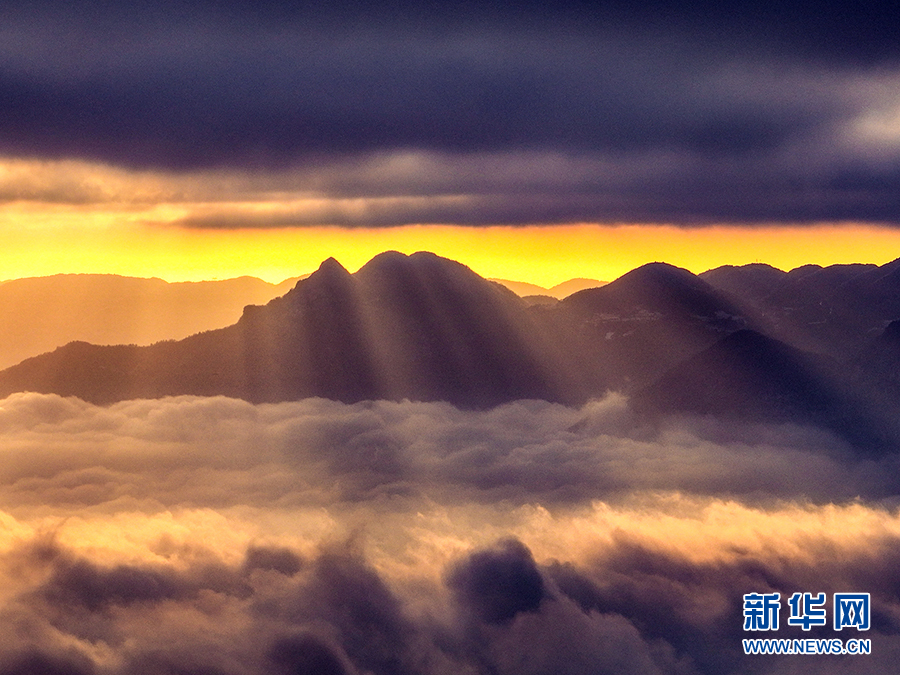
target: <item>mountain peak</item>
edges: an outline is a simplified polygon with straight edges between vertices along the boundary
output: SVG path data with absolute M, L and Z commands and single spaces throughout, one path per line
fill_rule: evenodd
M 299 280 L 295 286 L 285 295 L 272 301 L 270 305 L 277 307 L 286 307 L 305 302 L 312 298 L 331 296 L 336 292 L 340 294 L 342 290 L 346 291 L 352 283 L 354 277 L 333 257 L 329 257 L 321 263 L 317 270 L 308 276 Z
M 618 281 L 625 282 L 646 284 L 650 283 L 661 284 L 680 283 L 695 286 L 705 286 L 706 284 L 690 271 L 664 262 L 652 262 L 643 265 L 623 275 Z
M 333 274 L 340 274 L 342 275 L 350 273 L 333 257 L 329 257 L 321 263 L 316 273 Z
M 426 251 L 418 251 L 408 255 L 398 251 L 390 250 L 378 254 L 368 261 L 360 270 L 369 272 L 374 269 L 390 268 L 400 266 L 419 265 L 437 263 L 443 265 L 462 265 L 451 260 Z
M 358 281 L 364 285 L 377 285 L 387 284 L 391 286 L 404 285 L 420 286 L 437 284 L 445 286 L 452 278 L 458 282 L 467 279 L 472 283 L 483 279 L 466 266 L 456 261 L 442 257 L 430 252 L 421 251 L 408 255 L 395 251 L 388 251 L 377 255 L 368 262 L 354 275 Z
M 409 261 L 410 257 L 403 253 L 391 250 L 377 254 L 364 264 L 357 273 L 364 277 L 368 274 L 374 271 L 379 271 L 385 269 L 391 269 L 407 265 Z
M 325 287 L 331 287 L 336 284 L 346 284 L 348 280 L 352 279 L 352 275 L 333 257 L 330 257 L 321 263 L 318 269 L 307 278 L 298 283 L 297 288 L 304 287 L 308 291 L 314 288 Z
M 708 283 L 688 270 L 665 263 L 653 262 L 634 269 L 610 283 L 598 288 L 584 290 L 570 296 L 562 302 L 571 307 L 588 306 L 594 311 L 620 315 L 633 314 L 638 308 L 667 315 L 681 312 L 701 316 L 715 316 L 718 312 L 736 316 L 742 313 Z
M 813 356 L 751 329 L 734 332 L 674 367 L 654 384 L 637 394 L 638 405 L 662 410 L 709 414 L 733 414 L 754 418 L 784 419 L 801 410 L 806 417 L 815 409 L 829 405 L 827 388 L 820 386 L 810 367 Z

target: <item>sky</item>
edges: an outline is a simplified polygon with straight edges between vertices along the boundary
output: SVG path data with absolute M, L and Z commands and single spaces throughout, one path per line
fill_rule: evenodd
M 352 271 L 381 250 L 429 250 L 461 260 L 483 275 L 551 285 L 576 276 L 609 280 L 644 262 L 662 259 L 698 272 L 723 264 L 768 262 L 787 270 L 805 263 L 886 262 L 900 256 L 900 49 L 893 3 L 785 2 L 715 3 L 587 1 L 500 4 L 477 0 L 433 4 L 404 0 L 380 3 L 289 3 L 234 0 L 125 2 L 43 0 L 0 7 L 0 279 L 66 272 L 113 272 L 178 280 L 253 274 L 274 282 L 314 270 L 320 261 L 334 254 Z

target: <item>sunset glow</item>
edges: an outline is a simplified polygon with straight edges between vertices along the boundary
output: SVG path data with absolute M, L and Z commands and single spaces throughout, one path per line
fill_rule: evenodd
M 0 675 L 880 675 L 897 672 L 900 653 L 900 16 L 895 3 L 777 0 L 741 3 L 448 0 L 372 2 L 34 0 L 0 4 Z
M 35 209 L 17 205 L 2 211 L 4 246 L 0 254 L 0 269 L 5 279 L 68 273 L 108 273 L 179 281 L 254 276 L 274 282 L 314 271 L 325 258 L 333 256 L 353 272 L 379 252 L 394 249 L 408 254 L 423 249 L 463 262 L 483 276 L 531 282 L 546 287 L 577 277 L 611 280 L 646 262 L 663 261 L 699 273 L 718 266 L 764 262 L 786 271 L 804 264 L 825 265 L 860 262 L 882 264 L 900 256 L 900 230 L 851 224 L 792 227 L 718 227 L 688 228 L 660 225 L 603 225 L 591 224 L 507 227 L 415 226 L 353 229 L 330 227 L 221 230 L 185 228 L 171 225 L 129 222 L 135 215 L 122 212 L 85 213 L 72 209 Z
M 70 160 L 0 159 L 0 230 L 0 280 L 63 273 L 108 273 L 179 281 L 255 276 L 274 282 L 314 271 L 325 258 L 333 256 L 353 272 L 379 252 L 394 249 L 408 254 L 423 249 L 463 262 L 483 276 L 529 282 L 548 287 L 578 276 L 609 281 L 646 262 L 664 261 L 698 273 L 718 266 L 763 262 L 787 271 L 802 264 L 885 263 L 900 256 L 900 230 L 885 224 L 836 220 L 803 223 L 727 222 L 688 226 L 654 222 L 522 222 L 518 224 L 414 223 L 416 214 L 433 216 L 443 210 L 463 216 L 485 200 L 474 184 L 462 192 L 440 189 L 420 196 L 380 194 L 374 182 L 357 196 L 342 194 L 333 172 L 341 170 L 356 182 L 374 181 L 376 177 L 408 180 L 441 164 L 440 157 L 401 155 L 373 159 L 360 166 L 276 171 L 208 170 L 181 172 L 125 169 L 102 163 Z M 515 160 L 528 175 L 556 171 L 559 159 L 527 156 L 506 159 L 487 158 L 471 169 L 512 172 Z M 378 222 L 397 216 L 411 224 L 392 225 Z

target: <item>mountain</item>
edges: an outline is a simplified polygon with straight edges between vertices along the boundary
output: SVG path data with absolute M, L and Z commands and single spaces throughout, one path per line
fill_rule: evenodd
M 654 383 L 637 394 L 635 400 L 659 410 L 721 415 L 726 414 L 776 421 L 790 420 L 800 414 L 805 416 L 828 410 L 835 405 L 835 396 L 814 373 L 825 368 L 824 362 L 814 356 L 752 330 L 746 329 L 731 334 L 675 366 Z
M 315 395 L 348 402 L 370 399 L 444 400 L 466 407 L 484 407 L 519 398 L 537 398 L 566 402 L 585 399 L 586 393 L 578 381 L 577 371 L 527 311 L 525 304 L 509 290 L 482 278 L 463 265 L 428 253 L 404 254 L 391 252 L 379 255 L 352 276 L 334 259 L 325 260 L 318 270 L 285 295 L 262 306 L 248 306 L 238 322 L 232 326 L 146 347 L 72 344 L 0 372 L 0 395 L 25 389 L 78 396 L 92 402 L 107 403 L 128 398 L 185 394 L 233 396 L 256 402 L 292 400 Z
M 898 446 L 900 410 L 900 321 L 885 321 L 900 304 L 900 265 L 805 267 L 786 273 L 764 266 L 716 269 L 702 277 L 665 263 L 646 264 L 604 286 L 584 290 L 549 304 L 531 303 L 459 263 L 424 252 L 407 255 L 389 251 L 374 258 L 353 275 L 332 258 L 284 294 L 261 305 L 248 305 L 232 325 L 150 345 L 98 345 L 78 340 L 0 371 L 0 396 L 24 390 L 75 396 L 96 403 L 176 395 L 231 396 L 254 402 L 276 402 L 317 396 L 347 402 L 377 399 L 445 401 L 464 408 L 486 408 L 514 400 L 531 398 L 577 405 L 614 389 L 630 396 L 635 410 L 648 415 L 695 414 L 759 421 L 807 424 L 827 428 L 868 451 Z M 818 307 L 831 307 L 826 323 L 805 323 Z M 828 344 L 829 350 L 809 350 L 807 342 Z M 34 312 L 36 327 L 48 320 Z
M 786 273 L 767 266 L 753 265 L 715 269 L 700 275 L 708 283 L 731 296 L 743 310 L 757 314 L 766 333 L 806 350 L 824 353 L 840 358 L 866 348 L 869 342 L 880 334 L 891 321 L 900 318 L 900 259 L 882 266 L 857 264 L 828 266 L 806 265 Z
M 563 299 L 576 292 L 588 289 L 604 286 L 608 282 L 585 278 L 574 278 L 555 285 L 548 289 L 548 294 L 559 299 Z
M 687 270 L 659 262 L 644 265 L 601 287 L 578 292 L 563 300 L 544 315 L 556 325 L 555 334 L 568 336 L 570 352 L 586 355 L 582 360 L 589 365 L 596 389 L 611 388 L 628 391 L 650 382 L 676 363 L 708 346 L 726 334 L 753 324 L 754 319 L 724 294 Z
M 727 292 L 735 296 L 751 302 L 758 302 L 772 294 L 787 277 L 787 273 L 770 265 L 758 263 L 741 266 L 726 265 L 701 273 L 700 278 L 716 288 Z
M 492 278 L 490 280 L 507 288 L 520 297 L 539 295 L 549 295 L 549 290 L 536 284 L 529 283 L 504 279 Z
M 851 381 L 842 378 L 840 365 L 832 359 L 802 351 L 752 330 L 736 331 L 675 366 L 651 385 L 637 392 L 632 401 L 636 411 L 659 413 L 687 413 L 765 422 L 807 424 L 827 428 L 859 447 L 874 449 L 896 446 L 897 428 L 886 421 Z
M 148 344 L 168 339 L 180 339 L 204 330 L 224 327 L 237 322 L 245 305 L 264 303 L 287 292 L 296 283 L 295 279 L 275 285 L 250 276 L 220 281 L 169 283 L 157 278 L 149 279 L 107 275 L 70 274 L 12 280 L 0 285 L 0 368 L 4 368 L 72 341 L 81 341 L 99 344 Z
M 849 363 L 853 373 L 858 380 L 869 382 L 885 397 L 890 397 L 900 401 L 900 319 L 890 322 L 883 332 L 869 343 L 852 358 Z
M 645 265 L 602 287 L 584 290 L 552 305 L 530 304 L 498 284 L 487 281 L 460 264 L 425 252 L 408 256 L 391 252 L 377 256 L 352 276 L 332 258 L 285 295 L 262 306 L 248 306 L 233 326 L 147 347 L 101 347 L 80 341 L 0 372 L 0 394 L 26 389 L 75 395 L 97 402 L 180 394 L 222 394 L 261 402 L 321 396 L 349 402 L 372 398 L 438 400 L 479 407 L 520 398 L 538 398 L 576 404 L 611 389 L 630 392 L 653 381 L 673 365 L 729 333 L 752 324 L 726 296 L 690 272 L 661 262 Z
M 578 291 L 602 286 L 606 283 L 595 279 L 575 278 L 560 283 L 550 288 L 545 288 L 536 284 L 502 279 L 490 279 L 506 287 L 521 297 L 536 296 L 547 296 L 558 299 L 562 299 Z

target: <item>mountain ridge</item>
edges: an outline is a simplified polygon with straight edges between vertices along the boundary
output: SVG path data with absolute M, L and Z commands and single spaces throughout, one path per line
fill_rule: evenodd
M 274 284 L 249 276 L 217 281 L 185 282 L 167 282 L 161 279 L 105 274 L 63 274 L 10 280 L 0 286 L 0 369 L 74 341 L 82 341 L 98 344 L 135 344 L 148 345 L 165 339 L 182 339 L 200 331 L 227 326 L 239 319 L 244 305 L 265 302 L 283 294 L 300 279 L 295 278 Z
M 528 397 L 575 406 L 614 390 L 632 397 L 635 409 L 665 414 L 705 414 L 823 426 L 858 446 L 883 447 L 900 435 L 888 421 L 900 411 L 900 379 L 890 375 L 900 358 L 894 289 L 900 286 L 900 265 L 806 266 L 785 273 L 763 265 L 718 269 L 699 275 L 662 262 L 646 264 L 604 286 L 583 290 L 550 305 L 531 304 L 502 285 L 480 277 L 463 264 L 424 251 L 405 255 L 391 250 L 377 255 L 352 275 L 333 257 L 283 295 L 246 307 L 232 325 L 150 345 L 101 346 L 78 340 L 0 371 L 0 395 L 26 390 L 76 396 L 101 405 L 127 399 L 182 395 L 224 395 L 256 402 L 275 402 L 318 396 L 346 402 L 376 399 L 446 401 L 460 407 L 481 409 Z M 854 297 L 880 301 L 853 314 Z M 807 321 L 822 308 L 828 308 L 826 321 Z
M 285 295 L 260 306 L 247 305 L 236 324 L 174 341 L 126 349 L 67 346 L 48 355 L 32 358 L 0 373 L 0 393 L 25 389 L 79 396 L 93 402 L 108 403 L 128 397 L 154 397 L 183 394 L 223 394 L 261 403 L 317 396 L 350 402 L 372 398 L 446 400 L 462 406 L 486 407 L 515 398 L 545 398 L 570 402 L 570 379 L 558 381 L 566 361 L 540 333 L 520 299 L 507 289 L 485 280 L 461 264 L 428 253 L 404 254 L 390 252 L 378 255 L 352 276 L 332 257 Z M 92 376 L 67 356 L 76 352 L 94 360 Z M 104 354 L 112 360 L 104 365 Z

